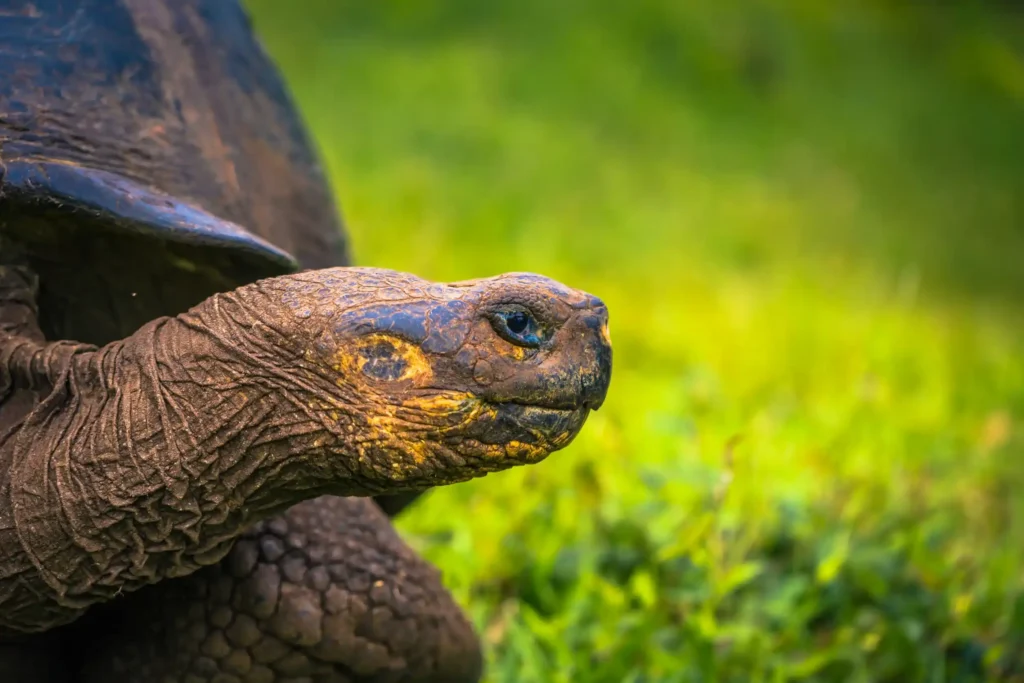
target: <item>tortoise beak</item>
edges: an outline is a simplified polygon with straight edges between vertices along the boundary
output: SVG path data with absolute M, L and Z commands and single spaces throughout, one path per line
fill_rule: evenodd
M 608 329 L 608 309 L 597 297 L 590 297 L 592 303 L 588 310 L 581 316 L 580 322 L 590 333 L 585 336 L 587 340 L 582 350 L 583 364 L 587 369 L 582 376 L 580 394 L 582 407 L 596 411 L 602 406 L 607 394 L 611 380 L 612 360 L 612 351 Z

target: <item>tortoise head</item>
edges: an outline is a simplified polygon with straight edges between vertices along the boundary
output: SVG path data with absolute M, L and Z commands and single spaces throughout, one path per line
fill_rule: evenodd
M 408 274 L 368 268 L 334 268 L 266 280 L 235 292 L 249 300 L 247 307 L 264 311 L 260 328 L 289 350 L 289 372 L 326 430 L 335 437 L 336 461 L 370 488 L 390 491 L 449 483 L 520 464 L 535 463 L 572 441 L 591 411 L 601 406 L 610 382 L 611 362 L 607 307 L 597 298 L 535 274 L 507 274 L 492 278 L 446 284 L 430 282 Z

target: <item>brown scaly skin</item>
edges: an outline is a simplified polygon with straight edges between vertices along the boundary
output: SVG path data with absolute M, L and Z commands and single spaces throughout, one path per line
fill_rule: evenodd
M 169 581 L 88 614 L 76 636 L 85 660 L 80 683 L 198 683 L 227 682 L 266 683 L 287 680 L 311 680 L 320 683 L 359 681 L 476 681 L 481 673 L 482 655 L 472 629 L 441 584 L 439 574 L 401 541 L 380 509 L 367 499 L 326 497 L 298 504 L 272 521 L 259 523 L 242 535 L 224 562 L 183 579 Z
M 89 605 L 217 563 L 251 524 L 313 497 L 419 490 L 538 460 L 567 444 L 606 393 L 611 361 L 604 305 L 593 297 L 535 275 L 515 275 L 444 286 L 390 271 L 338 268 L 270 279 L 210 298 L 183 315 L 155 320 L 127 339 L 99 348 L 63 342 L 45 343 L 33 323 L 32 274 L 0 267 L 3 341 L 0 346 L 0 574 L 0 638 L 43 631 L 76 619 Z M 532 341 L 515 336 L 504 317 L 528 311 Z M 334 673 L 356 680 L 393 680 L 352 676 L 354 661 L 336 663 Z M 164 681 L 195 680 L 182 670 L 169 670 Z M 442 605 L 448 598 L 436 580 L 428 586 Z M 343 533 L 346 519 L 335 510 L 333 525 Z M 401 588 L 401 577 L 385 580 L 387 589 Z M 459 633 L 458 626 L 440 624 L 439 633 Z M 400 646 L 392 660 L 407 660 Z M 425 670 L 402 674 L 414 681 Z M 165 661 L 183 661 L 171 651 Z

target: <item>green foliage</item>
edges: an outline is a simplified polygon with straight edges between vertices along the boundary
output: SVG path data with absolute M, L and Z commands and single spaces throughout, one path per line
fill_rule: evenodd
M 343 2 L 307 0 L 301 13 L 286 3 L 250 0 L 258 28 L 283 67 L 316 136 L 348 219 L 358 260 L 449 280 L 511 270 L 538 270 L 603 296 L 610 306 L 616 357 L 611 395 L 574 444 L 542 464 L 431 493 L 400 522 L 407 539 L 439 565 L 488 642 L 490 681 L 1024 681 L 1024 319 L 1019 312 L 1024 294 L 1024 72 L 1022 16 L 991 5 L 929 6 L 876 2 L 603 0 Z

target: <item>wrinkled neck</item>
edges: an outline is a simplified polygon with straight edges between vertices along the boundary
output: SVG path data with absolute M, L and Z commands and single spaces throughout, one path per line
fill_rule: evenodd
M 181 317 L 152 321 L 126 340 L 72 355 L 59 367 L 49 368 L 53 380 L 9 438 L 0 445 L 0 463 L 7 463 L 7 489 L 0 488 L 0 550 L 14 558 L 22 577 L 5 598 L 6 581 L 0 578 L 0 629 L 33 630 L 72 620 L 87 606 L 166 578 L 185 575 L 221 559 L 241 531 L 254 521 L 322 493 L 362 493 L 360 486 L 340 478 L 323 454 L 339 447 L 309 406 L 270 372 L 254 368 L 230 343 Z M 30 608 L 47 597 L 53 604 L 41 613 Z M 20 614 L 15 603 L 30 611 Z
M 104 405 L 106 429 L 96 434 L 97 445 L 75 457 L 80 472 L 87 469 L 125 500 L 149 501 L 191 520 L 186 527 L 202 535 L 202 545 L 218 544 L 217 538 L 228 540 L 246 525 L 323 491 L 335 475 L 321 465 L 320 453 L 335 442 L 311 408 L 287 384 L 286 376 L 275 378 L 272 371 L 253 363 L 253 357 L 238 345 L 182 318 L 169 318 L 150 323 L 119 345 L 111 345 L 84 362 L 78 374 L 105 377 L 120 399 Z M 96 468 L 91 452 L 113 451 L 119 464 L 115 478 L 104 468 Z

